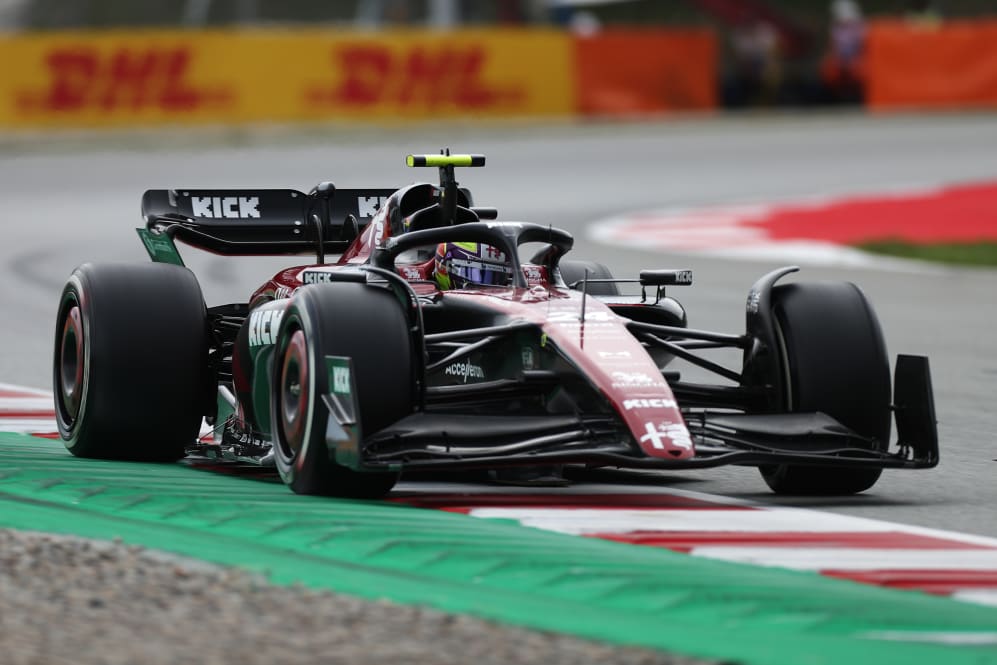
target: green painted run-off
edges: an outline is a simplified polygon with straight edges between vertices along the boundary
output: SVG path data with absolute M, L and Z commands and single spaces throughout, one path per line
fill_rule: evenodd
M 896 591 L 808 574 L 701 559 L 652 547 L 633 546 L 530 529 L 508 522 L 396 505 L 295 496 L 278 483 L 212 473 L 183 466 L 94 461 L 70 457 L 60 443 L 14 434 L 0 434 L 0 526 L 109 538 L 253 570 L 280 584 L 296 582 L 364 597 L 416 603 L 518 625 L 744 663 L 803 665 L 827 663 L 925 664 L 997 663 L 997 610 L 914 592 Z M 918 641 L 943 637 L 977 643 L 955 646 Z

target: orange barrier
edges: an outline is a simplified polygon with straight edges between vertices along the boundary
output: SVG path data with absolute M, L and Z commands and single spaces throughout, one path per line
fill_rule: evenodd
M 909 107 L 936 108 L 958 108 L 992 106 L 997 105 L 997 20 L 947 22 L 936 26 L 922 26 L 900 21 L 877 21 L 872 24 L 869 33 L 867 71 L 868 76 L 867 103 L 871 109 L 885 110 Z
M 718 48 L 715 33 L 707 30 L 662 30 L 610 29 L 591 36 L 575 38 L 575 54 L 578 77 L 577 110 L 584 115 L 607 115 L 653 113 L 680 110 L 701 110 L 715 107 L 717 94 Z
M 240 31 L 125 31 L 34 34 L 0 37 L 0 128 L 121 126 L 172 123 L 235 123 L 264 121 L 355 120 L 402 122 L 411 120 L 569 115 L 577 113 L 627 113 L 711 107 L 714 103 L 715 45 L 709 32 L 612 32 L 576 41 L 570 34 L 552 30 L 471 29 L 454 32 L 400 31 L 369 33 L 321 30 L 256 30 Z

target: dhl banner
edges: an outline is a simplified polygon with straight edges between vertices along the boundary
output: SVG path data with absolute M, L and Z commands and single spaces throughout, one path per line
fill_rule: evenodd
M 190 123 L 239 123 L 264 121 L 341 120 L 389 121 L 552 116 L 619 111 L 620 92 L 633 89 L 638 111 L 675 109 L 675 95 L 650 93 L 676 64 L 628 79 L 609 75 L 610 68 L 593 66 L 598 59 L 590 44 L 581 57 L 571 35 L 555 30 L 472 29 L 453 32 L 401 31 L 366 33 L 320 30 L 257 30 L 237 31 L 147 31 L 27 34 L 0 38 L 0 128 L 115 126 Z M 707 88 L 713 86 L 714 72 L 699 68 L 691 75 L 682 67 L 681 79 L 705 75 Z M 682 109 L 694 98 L 697 104 L 713 105 L 712 99 L 680 92 Z M 607 107 L 599 103 L 598 90 L 607 84 L 613 91 L 602 98 L 616 100 Z M 691 89 L 688 82 L 678 85 L 681 90 Z
M 466 31 L 455 33 L 404 32 L 370 35 L 316 31 L 260 31 L 240 32 L 166 32 L 40 35 L 0 39 L 0 57 L 5 64 L 0 80 L 3 103 L 0 124 L 10 126 L 147 124 L 165 122 L 238 122 L 276 120 L 414 118 L 565 114 L 572 108 L 570 45 L 559 32 Z
M 872 109 L 919 108 L 965 108 L 997 105 L 997 20 L 956 21 L 925 25 L 901 21 L 875 21 L 869 32 L 868 51 L 868 104 Z

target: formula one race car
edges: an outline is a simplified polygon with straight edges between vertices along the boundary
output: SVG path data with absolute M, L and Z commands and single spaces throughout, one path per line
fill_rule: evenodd
M 927 468 L 938 464 L 938 446 L 928 362 L 924 357 L 899 355 L 893 381 L 879 323 L 863 293 L 851 283 L 776 283 L 796 267 L 769 272 L 749 289 L 745 333 L 726 334 L 687 327 L 686 311 L 665 289 L 692 284 L 689 270 L 644 270 L 637 279 L 615 280 L 601 264 L 563 259 L 574 243 L 567 231 L 530 223 L 497 220 L 497 209 L 474 206 L 470 192 L 457 186 L 455 166 L 483 166 L 483 155 L 409 155 L 408 166 L 439 167 L 440 183 L 417 183 L 400 189 L 342 190 L 324 182 L 307 194 L 290 190 L 149 190 L 142 199 L 146 226 L 137 230 L 154 263 L 135 265 L 82 265 L 71 275 L 60 299 L 54 352 L 54 389 L 59 432 L 74 456 L 171 461 L 190 454 L 274 466 L 295 492 L 356 497 L 382 497 L 404 471 L 489 469 L 572 465 L 675 470 L 733 464 L 756 466 L 775 493 L 848 494 L 869 489 L 885 468 Z M 315 263 L 282 269 L 243 303 L 206 307 L 198 282 L 179 257 L 176 240 L 223 255 L 317 254 Z M 686 363 L 717 377 L 711 384 L 683 380 L 676 368 Z M 738 354 L 737 370 L 706 357 L 715 348 Z M 899 439 L 890 449 L 892 417 Z M 619 295 L 621 284 L 641 295 Z

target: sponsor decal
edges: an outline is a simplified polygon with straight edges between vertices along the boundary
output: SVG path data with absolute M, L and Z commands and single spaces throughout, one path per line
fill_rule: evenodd
M 650 385 L 655 383 L 655 379 L 643 372 L 632 372 L 614 371 L 611 375 L 612 380 L 616 383 L 625 385 L 640 386 Z
M 192 83 L 190 71 L 194 53 L 190 46 L 164 46 L 120 47 L 109 52 L 95 46 L 81 43 L 52 49 L 44 55 L 44 65 L 49 79 L 46 90 L 27 90 L 18 94 L 18 106 L 22 112 L 76 112 L 88 110 L 137 113 L 149 110 L 184 113 L 210 106 L 227 105 L 234 99 L 230 90 L 198 87 Z
M 303 284 L 310 284 L 327 283 L 333 281 L 333 277 L 330 271 L 306 270 L 300 274 L 300 278 Z
M 249 346 L 255 347 L 274 344 L 276 341 L 280 323 L 284 313 L 282 310 L 264 310 L 251 313 L 249 324 Z
M 601 351 L 597 352 L 598 356 L 603 359 L 616 360 L 621 360 L 630 359 L 632 356 L 629 351 L 624 350 L 622 351 Z
M 578 324 L 581 316 L 581 308 L 579 307 L 577 311 L 556 311 L 551 313 L 547 319 L 552 323 L 563 324 L 565 323 Z M 585 318 L 586 325 L 592 323 L 603 324 L 611 322 L 618 317 L 610 312 L 602 311 L 587 311 Z
M 543 272 L 539 267 L 533 266 L 524 266 L 523 269 L 526 280 L 529 285 L 541 285 L 544 283 Z
M 164 238 L 159 238 L 149 235 L 142 237 L 149 251 L 155 254 L 166 253 L 172 253 L 173 249 L 168 239 Z
M 558 321 L 554 324 L 564 328 L 581 328 L 584 326 L 586 333 L 588 333 L 598 329 L 607 332 L 611 329 L 615 331 L 619 329 L 616 324 L 609 322 L 591 322 L 587 319 L 584 324 L 580 320 L 568 321 Z
M 259 209 L 259 197 L 254 196 L 246 197 L 207 197 L 191 196 L 192 214 L 196 217 L 222 219 L 260 219 L 261 215 Z
M 536 368 L 536 360 L 533 348 L 528 346 L 522 348 L 521 355 L 522 365 L 524 370 L 532 370 Z
M 748 294 L 746 306 L 748 313 L 757 314 L 759 309 L 761 295 L 760 291 L 752 289 Z
M 404 266 L 400 268 L 403 277 L 407 279 L 414 280 L 422 279 L 422 273 L 416 268 L 408 266 Z
M 480 366 L 472 364 L 467 359 L 466 361 L 453 363 L 447 366 L 444 371 L 445 375 L 462 378 L 464 383 L 467 383 L 468 379 L 483 380 L 485 377 L 483 370 Z
M 551 311 L 548 316 L 548 321 L 552 323 L 577 323 L 580 316 L 580 306 L 577 311 Z
M 383 197 L 371 196 L 373 197 L 357 196 L 358 210 L 358 217 L 363 218 L 369 218 L 374 216 L 386 202 L 388 197 Z
M 275 290 L 274 294 L 274 298 L 278 300 L 283 299 L 288 299 L 291 295 L 292 291 L 291 287 L 281 286 Z
M 481 246 L 483 250 L 484 258 L 490 258 L 503 263 L 506 259 L 504 253 L 493 245 L 482 244 Z
M 371 227 L 372 238 L 376 247 L 382 247 L 384 244 L 385 226 L 382 218 L 372 224 Z
M 453 109 L 468 111 L 520 103 L 526 95 L 520 86 L 495 85 L 484 80 L 484 72 L 488 54 L 483 46 L 475 44 L 467 45 L 417 45 L 401 50 L 378 44 L 355 44 L 333 47 L 332 59 L 343 78 L 337 87 L 312 89 L 305 94 L 311 104 L 327 107 L 361 109 L 393 104 L 404 108 Z
M 653 377 L 643 372 L 633 372 L 615 371 L 611 373 L 612 387 L 618 389 L 641 388 L 664 388 L 668 385 L 662 380 L 660 376 Z
M 334 393 L 348 395 L 351 393 L 350 386 L 350 376 L 349 369 L 346 367 L 337 365 L 333 367 L 333 382 L 332 389 Z
M 676 279 L 675 277 L 676 284 L 683 285 L 691 285 L 693 282 L 693 275 L 691 270 L 681 270 L 676 273 Z
M 692 450 L 692 445 L 691 436 L 686 427 L 681 424 L 664 422 L 657 425 L 651 422 L 645 422 L 645 429 L 646 433 L 640 437 L 639 442 L 644 443 L 649 441 L 654 448 L 661 449 L 665 449 L 664 439 L 669 439 L 674 446 L 688 450 Z
M 168 263 L 183 266 L 184 264 L 172 240 L 167 235 L 157 235 L 146 229 L 140 228 L 136 230 L 143 241 L 151 258 L 155 262 Z
M 641 398 L 637 399 L 625 399 L 623 405 L 625 410 L 631 410 L 649 408 L 677 408 L 677 402 L 671 399 L 649 398 Z

